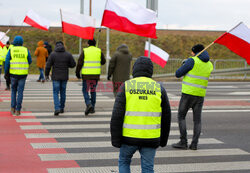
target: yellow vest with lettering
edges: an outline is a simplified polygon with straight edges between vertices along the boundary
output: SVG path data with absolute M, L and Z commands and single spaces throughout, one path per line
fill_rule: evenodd
M 28 61 L 28 49 L 22 46 L 15 46 L 10 49 L 11 58 L 10 63 L 10 74 L 19 75 L 27 75 L 28 73 L 29 66 Z
M 82 68 L 82 74 L 85 75 L 100 75 L 101 73 L 101 49 L 93 46 L 91 46 L 87 48 L 82 49 L 84 50 L 84 64 Z
M 192 57 L 194 60 L 194 65 L 192 69 L 184 76 L 182 83 L 182 93 L 183 93 L 195 96 L 199 96 L 203 97 L 206 95 L 206 91 L 209 77 L 213 69 L 213 66 L 211 62 L 210 61 L 206 62 L 204 62 L 197 57 Z
M 5 60 L 5 57 L 4 56 L 2 47 L 0 45 L 0 69 L 2 65 L 4 60 Z M 1 71 L 0 73 L 1 75 Z
M 123 125 L 122 136 L 127 137 L 145 139 L 149 139 L 160 138 L 161 134 L 161 115 L 162 111 L 161 102 L 162 102 L 161 97 L 161 89 L 160 84 L 150 78 L 144 77 L 139 77 L 126 81 L 125 84 L 126 106 L 126 110 Z

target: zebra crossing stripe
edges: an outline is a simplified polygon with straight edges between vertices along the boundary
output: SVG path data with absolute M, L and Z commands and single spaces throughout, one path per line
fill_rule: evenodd
M 24 101 L 26 99 L 30 100 L 29 99 L 35 100 L 33 99 L 37 100 L 44 99 L 48 99 L 53 101 L 53 97 L 51 97 L 51 94 L 50 96 L 42 97 L 36 97 L 38 96 L 32 97 L 25 96 L 23 97 Z M 97 95 L 97 99 L 112 99 L 110 97 L 106 96 L 100 96 L 98 97 Z M 71 99 L 84 99 L 83 96 L 78 95 L 80 96 L 76 97 L 78 96 L 72 97 L 69 98 Z M 66 97 L 67 99 L 67 96 Z M 68 99 L 67 100 L 68 102 Z
M 156 158 L 165 158 L 186 157 L 191 157 L 212 156 L 219 156 L 246 155 L 250 155 L 250 153 L 247 152 L 237 148 L 231 148 L 229 149 L 202 149 L 194 151 L 192 150 L 186 150 L 185 152 L 182 150 L 175 150 L 157 151 L 156 154 Z M 69 160 L 101 160 L 105 158 L 114 159 L 118 159 L 119 155 L 119 152 L 100 152 L 96 153 L 90 152 L 92 153 L 73 153 L 53 154 L 38 154 L 41 160 L 44 161 L 50 161 Z M 140 158 L 140 156 L 138 152 L 137 151 L 133 157 L 134 158 Z
M 22 113 L 22 116 L 50 116 L 54 117 L 54 112 L 37 112 L 39 113 L 34 112 L 32 113 Z M 62 115 L 61 113 L 59 117 L 57 117 L 58 119 L 65 116 L 83 116 L 84 114 L 84 112 L 64 112 Z M 94 116 L 95 115 L 110 115 L 113 113 L 109 111 L 110 112 L 96 112 L 92 115 Z M 91 114 L 90 117 L 92 116 Z
M 47 102 L 45 103 L 50 102 L 54 102 L 53 99 L 49 99 L 45 98 L 48 100 L 44 100 L 38 99 L 40 100 L 34 99 L 30 100 L 24 99 L 23 102 Z M 113 102 L 116 100 L 114 99 L 98 99 L 98 97 L 96 101 L 99 102 Z M 67 102 L 81 102 L 83 101 L 83 97 L 82 99 L 75 99 L 73 100 L 67 99 Z M 9 100 L 3 100 L 3 102 L 12 102 Z M 72 96 L 71 99 L 73 99 Z
M 106 141 L 98 142 L 94 141 L 96 142 L 67 142 L 49 143 L 31 143 L 32 147 L 36 149 L 53 148 L 89 148 L 104 147 L 112 147 L 111 143 L 110 141 Z M 220 141 L 213 138 L 202 138 L 199 140 L 199 144 L 221 144 L 224 143 Z M 168 145 L 173 145 L 171 144 L 175 143 L 179 141 L 179 139 L 169 139 L 168 141 Z
M 109 137 L 111 136 L 109 131 L 105 132 L 82 132 L 64 133 L 25 133 L 26 138 L 30 139 L 35 138 L 81 138 L 98 137 Z M 176 136 L 180 134 L 178 130 L 171 130 L 170 132 L 170 136 Z M 193 131 L 191 130 L 187 130 L 187 133 L 191 135 L 193 135 Z M 201 134 L 202 136 L 202 133 Z
M 160 173 L 164 173 L 169 172 L 174 173 L 178 173 L 199 172 L 203 172 L 210 171 L 208 172 L 223 171 L 229 171 L 250 170 L 250 166 L 249 161 L 240 161 L 238 162 L 222 162 L 202 163 L 195 163 L 175 164 L 163 164 L 159 165 L 159 164 L 155 165 L 154 168 L 155 172 Z M 63 173 L 67 172 L 74 173 L 108 173 L 112 172 L 114 173 L 118 173 L 118 166 L 109 166 L 105 167 L 94 167 L 74 168 L 53 168 L 47 169 L 49 173 Z M 140 166 L 135 166 L 131 165 L 131 172 L 136 173 L 141 173 L 141 169 Z
M 66 124 L 68 125 L 22 125 L 19 127 L 23 130 L 29 130 L 46 129 L 52 129 L 50 130 L 55 129 L 97 129 L 108 128 L 108 129 L 110 128 L 110 124 L 100 124 L 96 125 L 90 124 L 80 124 L 75 125 L 69 124 L 71 125 Z M 173 123 L 172 122 L 171 127 L 178 127 L 178 124 L 177 123 Z

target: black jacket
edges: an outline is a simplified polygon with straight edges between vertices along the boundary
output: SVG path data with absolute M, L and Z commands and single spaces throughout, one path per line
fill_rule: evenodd
M 120 148 L 121 144 L 135 145 L 138 146 L 149 147 L 156 148 L 160 146 L 162 147 L 166 146 L 168 139 L 170 130 L 171 120 L 171 111 L 169 102 L 167 94 L 163 86 L 161 84 L 161 98 L 162 100 L 161 105 L 162 109 L 161 126 L 161 134 L 160 139 L 145 139 L 133 138 L 123 137 L 122 134 L 124 115 L 125 117 L 126 106 L 125 85 L 123 84 L 120 89 L 117 96 L 115 101 L 110 125 L 111 136 L 112 146 Z M 151 78 L 153 73 L 153 65 L 150 59 L 146 57 L 140 57 L 135 63 L 133 69 L 133 76 L 134 78 L 139 77 L 147 77 Z
M 64 47 L 62 43 L 60 42 L 58 43 L 56 43 L 55 50 L 49 56 L 48 60 L 46 64 L 45 75 L 48 77 L 52 66 L 52 80 L 68 80 L 69 71 L 68 68 L 74 68 L 76 65 L 76 63 L 72 55 L 68 52 L 66 52 Z

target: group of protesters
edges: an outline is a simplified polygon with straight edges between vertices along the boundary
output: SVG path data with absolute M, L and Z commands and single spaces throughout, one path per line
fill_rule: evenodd
M 112 77 L 115 100 L 110 124 L 111 138 L 112 146 L 120 148 L 119 163 L 119 173 L 125 173 L 130 172 L 130 164 L 134 153 L 139 150 L 141 157 L 141 162 L 142 172 L 148 172 L 153 173 L 154 161 L 156 150 L 159 146 L 164 147 L 167 143 L 169 135 L 171 123 L 171 112 L 170 103 L 164 86 L 152 79 L 153 71 L 153 64 L 150 58 L 144 56 L 138 57 L 133 66 L 132 73 L 133 78 L 130 80 L 130 69 L 132 57 L 127 45 L 121 44 L 111 58 L 108 70 L 107 80 L 111 80 Z M 96 88 L 100 79 L 101 68 L 106 62 L 104 55 L 100 48 L 96 47 L 96 40 L 88 40 L 88 47 L 83 49 L 76 63 L 71 53 L 67 52 L 62 41 L 56 41 L 54 52 L 46 42 L 39 41 L 35 54 L 37 57 L 37 66 L 40 72 L 38 82 L 44 82 L 49 79 L 51 68 L 52 70 L 51 80 L 53 84 L 54 113 L 55 117 L 64 112 L 66 97 L 66 88 L 69 77 L 69 68 L 76 68 L 75 74 L 78 79 L 82 79 L 82 91 L 86 106 L 85 115 L 91 114 L 95 113 L 96 97 Z M 198 44 L 191 48 L 191 57 L 184 61 L 181 66 L 176 72 L 177 78 L 183 77 L 182 86 L 182 93 L 178 113 L 178 121 L 180 133 L 180 141 L 172 145 L 172 148 L 197 150 L 198 141 L 201 131 L 201 120 L 202 108 L 210 74 L 213 69 L 213 65 L 209 60 L 208 52 L 203 50 L 205 46 Z M 8 84 L 11 83 L 11 113 L 18 116 L 21 112 L 24 86 L 28 73 L 29 66 L 32 62 L 31 56 L 29 50 L 23 46 L 23 38 L 20 36 L 16 36 L 13 41 L 13 45 L 6 44 L 5 59 L 4 67 L 6 83 L 6 91 L 10 88 Z M 193 111 L 194 132 L 191 144 L 188 146 L 185 117 L 190 107 Z M 50 48 L 50 50 L 46 49 L 45 45 Z

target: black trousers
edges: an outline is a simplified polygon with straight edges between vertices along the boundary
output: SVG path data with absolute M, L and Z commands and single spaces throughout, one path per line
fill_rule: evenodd
M 201 119 L 202 109 L 204 101 L 204 97 L 195 96 L 182 93 L 181 99 L 179 104 L 178 115 L 178 121 L 180 133 L 180 138 L 182 142 L 187 142 L 186 122 L 185 117 L 186 119 L 186 115 L 189 109 L 192 108 L 193 112 L 193 121 L 194 125 L 193 130 L 193 134 L 192 143 L 197 144 L 198 144 L 198 140 L 201 132 Z

